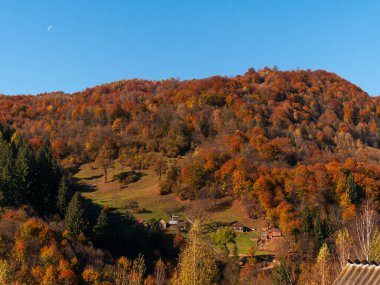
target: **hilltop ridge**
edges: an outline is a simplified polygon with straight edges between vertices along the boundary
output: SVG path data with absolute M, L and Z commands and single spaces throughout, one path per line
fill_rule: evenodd
M 372 97 L 353 84 L 335 74 L 320 70 L 314 71 L 280 71 L 268 68 L 256 71 L 250 68 L 243 76 L 227 77 L 214 76 L 209 78 L 180 81 L 173 79 L 157 81 L 149 81 L 138 79 L 118 81 L 93 87 L 71 94 L 56 92 L 33 96 L 0 96 L 0 120 L 18 130 L 36 143 L 47 139 L 51 141 L 57 156 L 64 158 L 71 154 L 79 158 L 81 162 L 91 160 L 106 138 L 113 134 L 126 140 L 143 145 L 146 150 L 162 151 L 169 156 L 184 154 L 203 144 L 222 139 L 227 135 L 236 135 L 237 129 L 248 141 L 259 134 L 264 135 L 267 144 L 278 138 L 288 138 L 294 147 L 301 138 L 305 147 L 333 151 L 339 144 L 339 133 L 348 133 L 350 137 L 346 137 L 350 144 L 358 140 L 365 145 L 379 147 L 380 107 L 380 99 Z

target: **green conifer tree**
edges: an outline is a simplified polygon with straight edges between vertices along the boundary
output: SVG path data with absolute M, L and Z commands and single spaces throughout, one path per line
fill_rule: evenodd
M 38 200 L 34 202 L 35 206 L 38 210 L 49 211 L 53 211 L 55 210 L 57 195 L 57 191 L 59 187 L 59 183 L 61 178 L 61 173 L 58 164 L 52 156 L 48 146 L 43 146 L 38 151 L 36 157 L 36 164 L 38 171 L 36 176 L 37 184 L 34 191 L 35 191 L 34 195 Z
M 313 217 L 312 213 L 308 207 L 306 207 L 302 210 L 301 214 L 301 218 L 302 226 L 301 228 L 304 233 L 311 233 L 313 230 Z
M 17 194 L 20 200 L 23 202 L 26 200 L 30 201 L 33 197 L 33 191 L 32 191 L 35 181 L 34 182 L 36 167 L 34 161 L 34 155 L 33 150 L 29 144 L 24 142 L 20 140 L 17 145 L 19 148 L 17 152 L 17 156 L 15 161 L 14 170 L 14 175 L 17 181 Z
M 93 229 L 93 231 L 94 241 L 101 245 L 106 246 L 108 242 L 108 238 L 109 232 L 108 234 L 109 226 L 108 208 L 104 207 L 101 211 L 97 219 L 97 221 Z
M 355 203 L 358 197 L 358 193 L 356 183 L 354 181 L 354 177 L 353 173 L 350 173 L 347 179 L 347 184 L 349 193 L 349 197 L 352 203 Z
M 86 212 L 83 198 L 81 197 L 79 193 L 75 193 L 69 204 L 66 212 L 64 221 L 65 221 L 66 226 L 71 233 L 77 235 L 81 233 L 86 233 L 89 223 L 86 216 Z
M 67 208 L 72 197 L 72 194 L 71 189 L 66 177 L 64 176 L 62 176 L 58 191 L 57 200 L 57 205 L 56 203 L 57 209 L 61 215 L 65 215 Z
M 315 238 L 319 246 L 323 246 L 322 245 L 326 238 L 328 238 L 330 233 L 329 232 L 329 226 L 327 222 L 328 221 L 322 221 L 319 215 L 318 215 L 315 221 L 314 226 L 314 230 Z

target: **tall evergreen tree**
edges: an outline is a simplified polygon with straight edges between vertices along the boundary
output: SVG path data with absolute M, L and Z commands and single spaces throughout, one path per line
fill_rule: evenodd
M 0 191 L 1 205 L 3 206 L 10 205 L 15 198 L 11 196 L 14 194 L 14 180 L 12 176 L 13 170 L 14 160 L 11 149 L 8 142 L 4 138 L 2 133 L 0 133 Z M 1 124 L 0 129 L 1 131 Z
M 313 230 L 313 217 L 312 213 L 309 208 L 307 206 L 302 210 L 301 215 L 302 228 L 301 228 L 304 233 L 311 233 Z
M 52 156 L 49 149 L 45 144 L 37 153 L 36 158 L 36 162 L 38 171 L 37 176 L 37 185 L 39 186 L 34 189 L 35 193 L 34 194 L 35 199 L 34 203 L 37 209 L 47 211 L 54 211 L 56 205 L 57 193 L 61 176 L 60 170 L 58 164 Z
M 1 175 L 0 184 L 1 195 L 2 201 L 1 201 L 3 206 L 8 206 L 12 205 L 12 206 L 17 204 L 19 198 L 17 194 L 17 190 L 16 189 L 17 185 L 15 181 L 13 174 L 12 176 L 13 170 L 13 160 L 10 156 L 8 163 L 3 167 Z
M 72 234 L 78 235 L 81 233 L 86 233 L 89 223 L 87 219 L 85 205 L 84 201 L 81 195 L 77 192 L 78 193 L 75 193 L 69 204 L 66 212 L 64 221 L 65 221 L 66 226 Z
M 353 173 L 348 174 L 347 183 L 349 194 L 349 196 L 352 203 L 355 203 L 358 197 L 357 185 L 356 184 L 354 181 L 354 177 Z
M 31 201 L 29 200 L 33 199 L 33 194 L 34 194 L 32 190 L 35 183 L 35 177 L 36 169 L 34 153 L 31 147 L 28 143 L 24 142 L 19 138 L 17 145 L 19 148 L 17 152 L 17 156 L 15 161 L 14 170 L 14 175 L 16 176 L 17 184 L 17 193 L 19 197 L 20 202 Z
M 107 246 L 109 233 L 108 234 L 109 226 L 108 208 L 104 207 L 103 207 L 97 219 L 97 221 L 93 229 L 93 231 L 94 241 L 100 245 L 105 246 Z
M 64 216 L 66 212 L 68 206 L 72 197 L 72 193 L 71 188 L 68 181 L 67 180 L 66 176 L 62 176 L 59 187 L 57 197 L 57 209 L 62 216 Z
M 319 246 L 323 246 L 322 245 L 326 238 L 328 238 L 329 234 L 329 226 L 327 222 L 328 221 L 322 221 L 320 217 L 320 215 L 318 215 L 315 221 L 314 228 L 314 232 L 316 240 Z
M 0 124 L 0 206 L 18 206 L 24 204 L 29 204 L 37 210 L 44 213 L 55 211 L 57 192 L 61 175 L 60 168 L 52 156 L 48 144 L 43 147 L 36 153 L 27 140 L 23 139 L 24 138 L 13 130 Z

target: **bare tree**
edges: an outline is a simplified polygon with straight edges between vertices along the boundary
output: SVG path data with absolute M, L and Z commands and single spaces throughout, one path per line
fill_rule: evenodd
M 208 208 L 209 208 L 210 201 L 206 199 L 205 199 L 193 201 L 187 206 L 186 211 L 186 215 L 189 219 L 193 220 L 197 220 L 201 222 L 203 222 L 207 220 L 209 216 Z
M 292 260 L 292 256 L 290 252 L 291 244 L 289 241 L 283 240 L 275 244 L 273 249 L 276 254 L 276 258 L 278 262 L 277 266 L 274 268 L 272 277 L 276 284 L 296 284 L 297 274 L 297 263 Z
M 159 180 L 161 180 L 162 175 L 165 174 L 168 168 L 168 166 L 167 162 L 163 156 L 164 155 L 160 154 L 155 158 L 154 166 L 154 170 L 157 174 L 159 176 Z
M 380 250 L 376 250 L 380 243 L 380 236 L 378 223 L 378 219 L 377 215 L 375 211 L 371 209 L 369 201 L 366 201 L 361 212 L 356 219 L 356 243 L 357 241 L 356 252 L 357 256 L 359 257 L 363 256 L 367 260 L 380 258 Z
M 168 280 L 167 279 L 165 266 L 164 262 L 160 259 L 156 264 L 154 273 L 154 277 L 156 284 L 157 285 L 166 285 Z
M 132 261 L 125 258 L 120 258 L 116 267 L 115 273 L 115 285 L 142 285 L 144 279 L 143 277 L 145 273 L 146 269 L 144 260 L 141 254 L 136 259 Z

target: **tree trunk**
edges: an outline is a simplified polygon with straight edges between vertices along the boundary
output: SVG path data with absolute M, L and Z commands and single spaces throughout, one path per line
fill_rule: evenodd
M 107 177 L 108 171 L 107 167 L 104 167 L 104 178 L 106 184 L 107 182 Z

